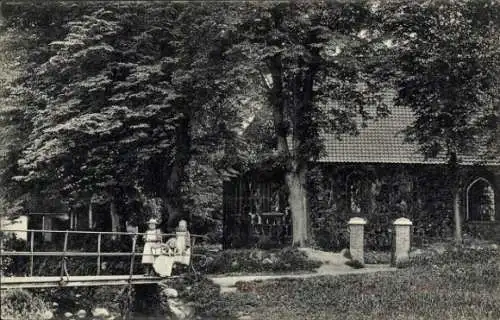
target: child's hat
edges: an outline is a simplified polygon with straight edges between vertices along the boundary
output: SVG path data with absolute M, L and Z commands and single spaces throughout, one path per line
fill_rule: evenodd
M 156 219 L 152 218 L 148 221 L 148 224 L 158 224 L 158 221 Z

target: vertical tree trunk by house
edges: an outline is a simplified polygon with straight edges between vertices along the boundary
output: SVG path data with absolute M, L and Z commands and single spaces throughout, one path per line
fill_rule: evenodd
M 307 65 L 306 71 L 287 79 L 284 71 L 282 57 L 277 55 L 267 61 L 272 79 L 272 84 L 269 91 L 269 101 L 272 106 L 273 119 L 277 140 L 277 150 L 282 159 L 286 159 L 284 164 L 285 170 L 285 179 L 289 193 L 288 200 L 292 216 L 293 245 L 304 246 L 308 243 L 309 227 L 307 204 L 306 175 L 308 168 L 308 161 L 316 156 L 315 151 L 306 151 L 314 149 L 309 140 L 317 134 L 314 127 L 309 125 L 313 122 L 313 109 L 314 79 L 319 67 L 319 50 L 313 48 L 311 54 L 314 58 L 308 62 L 302 59 L 298 61 L 298 69 L 303 70 Z M 290 92 L 285 92 L 292 87 L 292 98 L 288 97 Z M 278 15 L 276 22 L 278 26 L 280 18 Z M 289 146 L 288 139 L 292 141 Z M 315 39 L 309 39 L 312 43 Z
M 308 239 L 308 223 L 306 189 L 305 184 L 307 168 L 306 164 L 302 163 L 298 163 L 297 159 L 293 159 L 287 141 L 287 126 L 284 117 L 284 109 L 283 100 L 281 97 L 281 78 L 278 72 L 273 74 L 273 78 L 274 88 L 271 93 L 270 98 L 273 108 L 273 118 L 277 139 L 277 150 L 287 161 L 286 166 L 285 181 L 289 193 L 288 196 L 288 203 L 291 212 L 292 228 L 292 244 L 300 246 L 305 246 Z
M 290 172 L 286 173 L 285 180 L 289 191 L 288 202 L 290 206 L 292 217 L 292 241 L 294 245 L 297 245 L 302 247 L 306 245 L 308 238 L 308 230 L 309 226 L 307 205 L 307 201 L 305 185 L 305 180 L 306 170 L 304 169 L 299 172 Z
M 459 171 L 457 155 L 455 151 L 451 152 L 448 164 L 448 168 L 451 181 L 451 187 L 453 191 L 453 207 L 455 228 L 454 229 L 454 237 L 457 244 L 462 244 L 462 228 L 461 205 L 461 184 L 462 186 L 461 172 Z
M 453 204 L 454 217 L 455 225 L 454 237 L 457 244 L 461 244 L 462 242 L 462 226 L 461 205 L 461 195 L 460 188 L 456 188 L 454 191 Z

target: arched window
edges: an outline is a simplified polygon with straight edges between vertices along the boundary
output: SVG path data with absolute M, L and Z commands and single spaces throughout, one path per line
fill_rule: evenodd
M 466 190 L 466 212 L 468 221 L 495 221 L 495 195 L 494 190 L 490 182 L 484 178 L 480 177 L 470 183 Z
M 367 214 L 370 212 L 371 201 L 372 193 L 372 189 L 375 189 L 374 182 L 375 184 L 375 179 L 371 172 L 366 172 L 359 170 L 354 170 L 346 176 L 346 188 L 345 192 L 346 192 L 348 210 L 354 215 Z

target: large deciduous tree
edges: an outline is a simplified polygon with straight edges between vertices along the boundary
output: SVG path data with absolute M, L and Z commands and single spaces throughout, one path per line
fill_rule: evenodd
M 397 4 L 387 3 L 379 9 L 384 18 L 383 31 L 390 33 L 394 41 L 390 57 L 394 62 L 396 84 L 398 89 L 396 103 L 410 107 L 416 113 L 416 120 L 407 130 L 408 140 L 418 143 L 423 154 L 427 157 L 443 157 L 448 160 L 449 176 L 454 196 L 455 235 L 456 241 L 461 242 L 460 191 L 463 183 L 459 168 L 461 161 L 460 156 L 466 154 L 481 154 L 485 145 L 489 147 L 482 160 L 492 156 L 498 156 L 499 87 L 500 55 L 500 5 L 498 1 L 481 0 L 477 1 L 398 1 Z
M 223 102 L 234 85 L 223 78 L 224 61 L 221 53 L 225 45 L 219 36 L 221 20 L 225 18 L 223 11 L 215 10 L 209 6 L 132 4 L 116 6 L 109 4 L 106 9 L 94 10 L 89 9 L 67 23 L 67 30 L 60 33 L 62 22 L 56 26 L 59 31 L 48 37 L 43 47 L 43 56 L 39 57 L 31 51 L 33 66 L 19 80 L 21 91 L 19 95 L 28 108 L 24 113 L 30 125 L 29 135 L 23 146 L 24 151 L 18 162 L 21 170 L 15 178 L 29 192 L 46 194 L 67 200 L 71 207 L 99 197 L 109 203 L 112 220 L 117 221 L 119 217 L 117 204 L 138 199 L 146 204 L 149 197 L 161 198 L 165 206 L 162 216 L 165 229 L 172 228 L 186 213 L 183 209 L 181 184 L 185 177 L 185 168 L 195 150 L 217 145 L 229 126 L 222 126 L 238 118 L 233 108 Z
M 376 76 L 379 71 L 376 61 L 365 58 L 384 48 L 374 45 L 379 40 L 363 36 L 373 22 L 369 4 L 362 2 L 330 2 L 325 1 L 303 2 L 293 1 L 285 3 L 259 3 L 241 7 L 242 14 L 229 23 L 228 37 L 234 45 L 230 54 L 238 71 L 246 77 L 261 76 L 267 101 L 272 110 L 277 149 L 275 161 L 279 161 L 285 173 L 285 180 L 289 191 L 288 201 L 292 215 L 293 243 L 302 246 L 307 244 L 309 239 L 309 229 L 306 188 L 306 175 L 311 161 L 319 157 L 323 149 L 320 132 L 355 133 L 358 124 L 356 118 L 363 122 L 376 113 L 382 113 L 386 110 L 379 102 L 381 81 Z M 371 114 L 368 107 L 378 105 Z M 243 58 L 238 62 L 238 55 Z
M 41 192 L 53 192 L 54 196 L 67 200 L 72 207 L 81 198 L 88 198 L 96 194 L 103 196 L 108 200 L 114 228 L 118 228 L 120 224 L 117 203 L 119 199 L 123 201 L 134 186 L 142 185 L 147 176 L 142 173 L 152 157 L 163 157 L 167 163 L 175 142 L 172 138 L 176 120 L 171 101 L 177 97 L 165 82 L 166 75 L 162 71 L 159 56 L 163 53 L 151 45 L 151 34 L 140 14 L 122 14 L 118 12 L 100 10 L 69 23 L 69 31 L 65 37 L 51 42 L 48 60 L 35 67 L 32 74 L 25 75 L 22 85 L 26 97 L 39 103 L 28 116 L 33 126 L 20 163 L 23 173 L 15 178 L 21 182 L 41 185 Z
M 14 4 L 2 1 L 0 8 L 2 15 L 2 20 L 0 25 L 2 60 L 5 63 L 0 70 L 2 80 L 0 97 L 1 101 L 0 116 L 0 121 L 2 128 L 2 145 L 3 153 L 1 163 L 1 183 L 4 193 L 5 207 L 3 211 L 14 214 L 18 213 L 30 203 L 36 202 L 41 198 L 25 189 L 17 183 L 13 182 L 11 178 L 19 173 L 19 167 L 16 162 L 20 157 L 32 127 L 29 115 L 36 102 L 28 103 L 23 99 L 19 99 L 23 92 L 16 85 L 19 78 L 47 57 L 47 46 L 50 41 L 62 33 L 62 26 L 64 19 L 70 19 L 78 13 L 67 9 L 60 14 L 51 15 L 53 7 L 43 9 L 38 5 L 33 4 L 21 9 Z
M 200 167 L 210 164 L 198 157 L 204 153 L 210 154 L 217 150 L 222 142 L 233 137 L 230 133 L 233 125 L 239 121 L 238 113 L 235 107 L 228 102 L 237 85 L 226 73 L 227 63 L 223 54 L 228 45 L 223 37 L 227 8 L 224 4 L 205 4 L 187 5 L 178 6 L 179 14 L 171 26 L 165 26 L 172 36 L 170 43 L 173 49 L 173 53 L 167 67 L 171 75 L 171 86 L 180 97 L 176 103 L 176 112 L 179 117 L 179 121 L 176 127 L 176 142 L 174 160 L 167 170 L 165 190 L 165 197 L 169 213 L 167 225 L 174 226 L 181 217 L 185 216 L 182 189 L 183 183 L 190 179 L 186 175 L 186 169 L 193 158 Z
M 5 214 L 8 208 L 8 202 L 12 199 L 14 194 L 18 195 L 14 188 L 10 179 L 16 173 L 15 160 L 19 151 L 23 136 L 21 135 L 23 123 L 21 119 L 22 113 L 21 108 L 15 100 L 10 98 L 9 87 L 17 77 L 20 71 L 19 62 L 22 52 L 10 49 L 8 44 L 15 38 L 15 33 L 11 30 L 2 30 L 0 37 L 0 215 Z M 15 207 L 14 204 L 11 208 Z

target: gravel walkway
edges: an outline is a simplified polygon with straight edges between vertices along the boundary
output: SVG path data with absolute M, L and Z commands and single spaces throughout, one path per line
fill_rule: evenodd
M 311 260 L 321 261 L 323 264 L 317 269 L 315 273 L 302 273 L 284 274 L 264 275 L 254 274 L 256 275 L 220 276 L 212 276 L 208 278 L 220 287 L 222 292 L 233 292 L 238 289 L 234 286 L 238 282 L 263 281 L 287 278 L 287 279 L 300 278 L 307 278 L 321 276 L 335 276 L 353 274 L 362 274 L 378 272 L 394 271 L 398 269 L 383 264 L 371 265 L 365 265 L 365 268 L 357 269 L 349 267 L 344 263 L 348 260 L 339 253 L 332 253 L 305 248 L 300 250 L 305 252 Z

